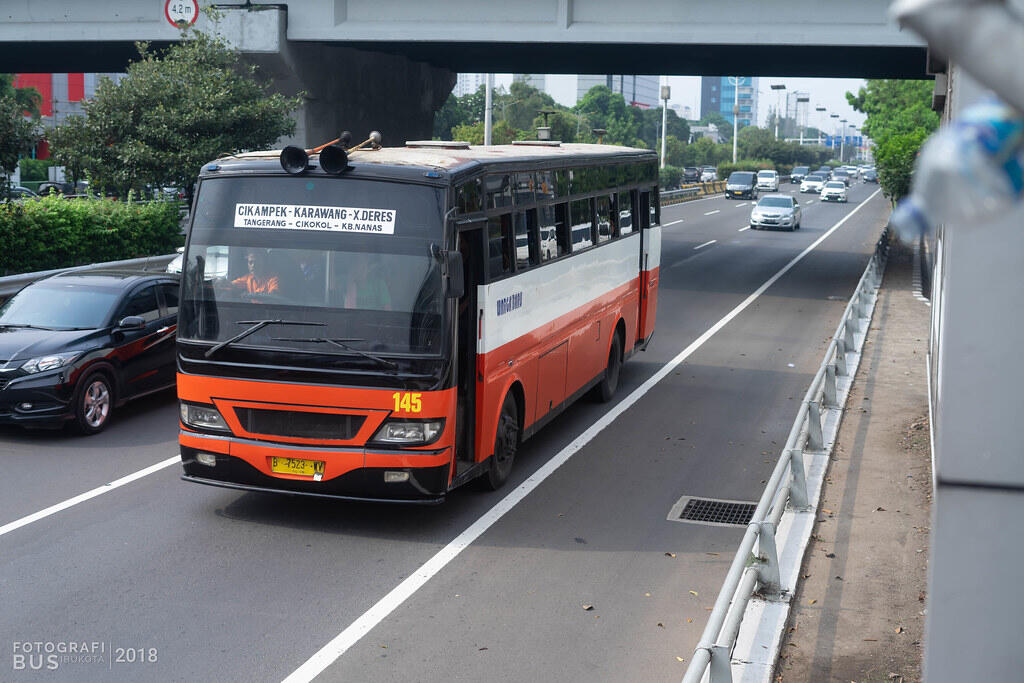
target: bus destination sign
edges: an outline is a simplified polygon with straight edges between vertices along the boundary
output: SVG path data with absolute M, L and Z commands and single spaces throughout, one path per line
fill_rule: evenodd
M 389 209 L 269 204 L 237 203 L 234 214 L 234 228 L 259 228 L 393 234 L 397 211 Z

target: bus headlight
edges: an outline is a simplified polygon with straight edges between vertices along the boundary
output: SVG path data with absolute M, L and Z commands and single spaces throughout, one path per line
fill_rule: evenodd
M 203 405 L 180 402 L 180 417 L 183 424 L 195 428 L 229 432 L 231 430 L 218 410 L 213 405 Z
M 419 445 L 426 445 L 437 440 L 443 431 L 444 419 L 438 420 L 419 421 L 409 420 L 389 420 L 385 422 L 374 436 L 372 441 L 384 444 Z

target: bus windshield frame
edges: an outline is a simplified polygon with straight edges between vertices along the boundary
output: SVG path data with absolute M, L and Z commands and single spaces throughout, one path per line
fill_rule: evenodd
M 230 346 L 234 359 L 300 365 L 325 363 L 337 367 L 367 367 L 385 373 L 394 362 L 374 363 L 373 358 L 440 359 L 446 352 L 448 317 L 437 251 L 444 241 L 445 188 L 433 185 L 332 177 L 228 176 L 202 180 L 198 191 L 194 217 L 183 260 L 179 342 L 209 348 Z M 288 325 L 269 324 L 237 341 L 230 340 L 258 321 L 288 320 Z

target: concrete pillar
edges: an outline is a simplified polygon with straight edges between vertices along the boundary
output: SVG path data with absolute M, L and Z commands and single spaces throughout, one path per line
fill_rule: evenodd
M 290 96 L 303 92 L 305 104 L 295 115 L 297 124 L 295 134 L 278 142 L 282 145 L 293 144 L 308 148 L 335 139 L 342 130 L 352 131 L 354 143 L 366 139 L 370 130 L 381 131 L 384 146 L 400 146 L 407 140 L 431 139 L 434 113 L 444 104 L 455 84 L 456 74 L 450 70 L 415 61 L 403 56 L 357 49 L 329 43 L 288 41 L 286 37 L 287 9 L 271 8 L 255 10 L 223 10 L 213 29 L 242 52 L 246 61 L 259 67 L 261 77 L 270 79 L 274 91 Z

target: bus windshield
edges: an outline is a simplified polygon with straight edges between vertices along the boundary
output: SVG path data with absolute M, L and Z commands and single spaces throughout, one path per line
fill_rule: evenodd
M 391 354 L 431 356 L 441 354 L 443 297 L 439 263 L 433 255 L 443 238 L 444 194 L 440 188 L 342 177 L 314 178 L 307 177 L 224 178 L 204 181 L 198 193 L 192 230 L 183 262 L 183 291 L 178 339 L 219 344 L 238 336 L 260 321 L 288 321 L 267 324 L 231 344 L 236 347 L 361 358 Z

